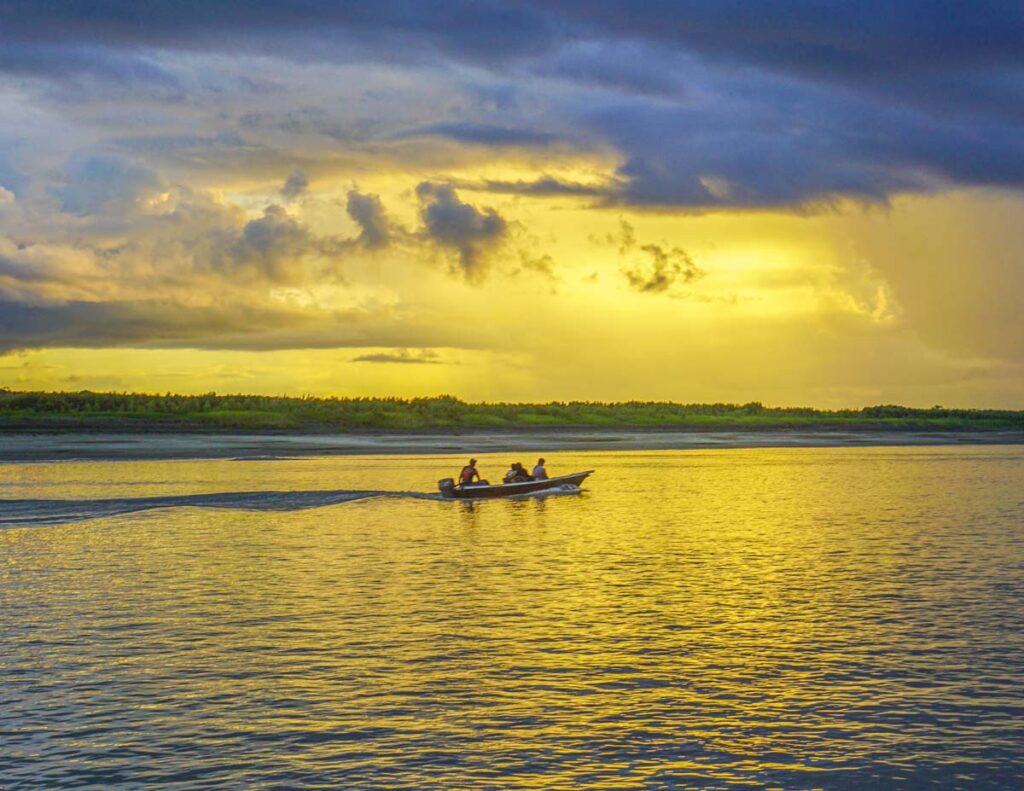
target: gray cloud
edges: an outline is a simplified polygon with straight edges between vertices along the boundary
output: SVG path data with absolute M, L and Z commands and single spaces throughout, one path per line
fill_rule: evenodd
M 884 202 L 893 194 L 962 185 L 1024 186 L 1024 9 L 1013 3 L 973 4 L 969 10 L 951 0 L 796 2 L 765 7 L 755 0 L 685 0 L 674 4 L 563 0 L 511 3 L 490 2 L 336 4 L 316 1 L 294 5 L 252 0 L 232 9 L 215 4 L 97 0 L 88 4 L 0 3 L 0 72 L 66 81 L 77 76 L 85 83 L 76 94 L 86 115 L 107 88 L 140 89 L 132 101 L 151 101 L 153 113 L 105 113 L 103 123 L 145 124 L 148 116 L 166 120 L 169 104 L 154 100 L 153 88 L 175 92 L 184 118 L 204 102 L 224 113 L 206 124 L 240 127 L 260 141 L 196 132 L 192 145 L 164 146 L 176 135 L 161 130 L 139 154 L 194 171 L 270 168 L 294 164 L 308 137 L 339 142 L 350 152 L 386 157 L 400 139 L 427 161 L 448 140 L 470 149 L 568 147 L 614 153 L 621 163 L 616 178 L 599 188 L 541 179 L 533 183 L 495 182 L 493 188 L 527 195 L 594 195 L 605 203 L 660 207 L 804 207 L 848 197 Z M 347 104 L 324 103 L 332 87 L 303 88 L 279 73 L 311 63 L 336 68 L 401 64 L 420 86 L 437 90 L 438 103 L 419 106 L 398 88 L 368 89 Z M 232 75 L 232 61 L 254 55 L 278 57 L 273 79 Z M 214 74 L 196 74 L 195 59 L 211 57 L 220 58 Z
M 312 323 L 309 318 L 295 312 L 247 306 L 192 307 L 173 300 L 147 300 L 116 302 L 93 302 L 73 301 L 57 304 L 27 304 L 0 299 L 0 353 L 29 348 L 61 347 L 154 346 L 180 347 L 184 346 L 233 348 L 246 338 L 268 333 L 269 329 L 295 329 Z
M 379 196 L 367 194 L 362 194 L 355 190 L 349 190 L 346 207 L 348 213 L 360 228 L 358 242 L 366 248 L 371 250 L 386 247 L 391 242 L 392 229 Z
M 479 63 L 502 63 L 556 49 L 569 42 L 613 39 L 696 49 L 716 57 L 746 59 L 766 66 L 819 76 L 868 75 L 931 68 L 944 61 L 958 67 L 1018 62 L 1024 50 L 1020 34 L 1024 13 L 1015 3 L 990 3 L 971 8 L 968 14 L 956 0 L 907 0 L 898 4 L 872 0 L 853 4 L 834 0 L 766 6 L 756 0 L 691 0 L 637 4 L 623 0 L 551 0 L 515 3 L 457 1 L 444 3 L 381 2 L 367 5 L 316 0 L 285 6 L 271 0 L 249 0 L 238 7 L 187 0 L 132 3 L 127 0 L 96 0 L 44 5 L 3 3 L 0 14 L 7 39 L 32 42 L 85 42 L 115 46 L 141 45 L 211 49 L 274 51 L 296 57 L 322 56 L 317 45 L 325 38 L 364 39 L 372 46 L 393 45 L 387 57 L 398 59 L 411 54 L 400 49 L 443 53 L 452 58 Z M 345 47 L 334 47 L 333 57 L 344 58 Z
M 0 48 L 0 73 L 5 73 L 81 84 L 85 82 L 116 87 L 144 86 L 150 90 L 157 90 L 162 98 L 179 95 L 182 87 L 174 75 L 151 58 L 109 47 L 83 45 L 72 42 L 64 44 L 42 44 L 7 41 Z
M 889 105 L 767 76 L 749 76 L 729 94 L 728 82 L 708 74 L 708 80 L 721 82 L 710 95 L 728 97 L 692 107 L 656 104 L 632 100 L 584 110 L 580 121 L 608 138 L 626 158 L 618 173 L 621 182 L 606 189 L 606 202 L 656 206 L 725 207 L 800 206 L 849 196 L 883 203 L 893 192 L 930 191 L 954 182 L 1005 186 L 1024 185 L 1024 139 L 1014 125 L 1000 119 L 965 121 L 921 113 L 906 107 Z
M 395 136 L 400 139 L 406 138 L 436 136 L 450 139 L 460 142 L 486 146 L 519 147 L 547 146 L 558 140 L 558 136 L 547 132 L 537 131 L 526 128 L 516 128 L 471 122 L 449 122 L 429 125 L 402 132 Z
M 286 179 L 281 189 L 281 196 L 290 201 L 295 199 L 303 194 L 307 191 L 309 184 L 309 179 L 305 172 L 300 169 L 295 169 Z
M 297 59 L 322 58 L 345 60 L 352 57 L 352 49 L 361 54 L 388 51 L 390 60 L 414 60 L 439 51 L 474 62 L 499 62 L 517 54 L 541 51 L 552 39 L 556 22 L 527 4 L 513 9 L 501 3 L 460 0 L 444 3 L 381 2 L 369 5 L 328 2 L 321 0 L 286 6 L 271 0 L 249 0 L 240 8 L 187 0 L 176 3 L 155 0 L 142 6 L 119 0 L 96 0 L 90 4 L 66 3 L 44 8 L 11 3 L 0 5 L 0 26 L 9 40 L 35 42 L 85 42 L 113 46 L 187 47 L 225 51 L 273 52 Z
M 201 153 L 207 155 L 214 153 L 220 154 L 226 151 L 245 147 L 247 143 L 241 134 L 233 130 L 227 130 L 212 134 L 202 134 L 191 131 L 176 133 L 149 134 L 115 138 L 109 142 L 124 150 L 132 152 L 140 156 L 176 155 L 185 157 L 194 156 Z
M 434 351 L 429 349 L 423 349 L 414 351 L 404 348 L 390 352 L 372 353 L 357 356 L 353 358 L 352 362 L 361 362 L 391 364 L 439 364 L 438 354 Z
M 678 282 L 689 282 L 700 276 L 702 272 L 685 251 L 677 247 L 666 249 L 650 243 L 639 248 L 650 256 L 652 262 L 647 268 L 639 266 L 622 271 L 631 288 L 640 292 L 653 293 L 661 293 L 667 291 Z
M 411 233 L 390 221 L 378 196 L 350 191 L 347 209 L 360 228 L 358 235 L 343 237 L 318 234 L 280 205 L 269 205 L 256 217 L 212 194 L 160 183 L 147 190 L 139 186 L 152 180 L 119 177 L 107 179 L 124 190 L 105 189 L 94 214 L 59 214 L 0 235 L 0 355 L 17 349 L 130 347 L 262 350 L 304 348 L 367 347 L 410 349 L 432 346 L 461 347 L 492 343 L 482 334 L 467 340 L 458 326 L 438 325 L 433 313 L 422 317 L 401 294 L 362 281 L 363 289 L 351 289 L 341 271 L 349 266 L 360 277 L 360 254 L 403 241 L 395 256 L 417 259 L 437 245 L 457 253 L 464 247 L 476 268 L 505 224 L 492 211 L 475 209 L 459 200 L 451 188 L 423 189 L 423 197 L 432 229 Z M 334 294 L 351 309 L 335 310 L 322 306 L 312 292 L 329 285 L 327 305 Z M 400 355 L 393 362 L 434 363 L 430 353 Z M 24 216 L 15 205 L 4 222 Z
M 421 203 L 421 216 L 424 226 L 423 234 L 435 243 L 457 252 L 462 271 L 468 279 L 474 279 L 483 275 L 484 255 L 506 236 L 508 223 L 492 208 L 478 209 L 460 200 L 452 185 L 423 182 L 417 186 L 416 193 Z
M 565 181 L 548 175 L 531 181 L 517 181 L 485 180 L 478 182 L 455 182 L 456 186 L 489 192 L 535 196 L 566 196 L 607 197 L 611 188 L 607 185 L 591 185 Z
M 265 208 L 263 216 L 246 223 L 236 238 L 223 248 L 219 262 L 229 269 L 249 268 L 256 271 L 270 280 L 281 283 L 292 283 L 300 280 L 294 268 L 300 260 L 309 255 L 333 256 L 343 251 L 343 243 L 336 239 L 317 236 L 309 228 L 292 217 L 280 206 L 273 205 Z
M 141 293 L 154 289 L 186 289 L 198 281 L 207 289 L 210 277 L 222 279 L 237 287 L 261 284 L 295 285 L 318 277 L 339 281 L 344 260 L 365 240 L 319 235 L 279 205 L 268 205 L 260 216 L 251 218 L 237 206 L 180 186 L 166 184 L 153 172 L 130 161 L 108 156 L 76 156 L 47 191 L 59 200 L 63 211 L 75 217 L 24 214 L 8 218 L 8 236 L 0 235 L 0 273 L 10 288 L 50 299 L 73 299 L 112 292 Z
M 897 4 L 878 0 L 855 3 L 832 0 L 767 5 L 755 0 L 685 0 L 670 5 L 656 2 L 638 5 L 621 0 L 560 0 L 553 5 L 577 24 L 602 30 L 626 40 L 639 40 L 698 51 L 731 62 L 745 62 L 815 78 L 880 84 L 896 75 L 1008 64 L 1019 65 L 1024 54 L 1024 9 L 1014 3 L 991 3 L 973 6 L 968 14 L 956 0 L 905 0 Z
M 226 303 L 207 306 L 190 305 L 177 300 L 73 301 L 54 304 L 32 304 L 6 299 L 0 289 L 0 354 L 21 350 L 59 347 L 82 348 L 126 347 L 139 348 L 194 348 L 210 350 L 243 350 L 262 351 L 310 348 L 345 348 L 373 346 L 410 349 L 425 341 L 435 346 L 465 347 L 466 341 L 461 330 L 432 327 L 373 310 L 326 311 L 283 307 L 278 305 Z
M 632 95 L 647 96 L 658 98 L 679 96 L 685 92 L 686 78 L 686 64 L 671 52 L 660 46 L 653 48 L 635 40 L 619 42 L 613 40 L 591 41 L 568 41 L 548 58 L 540 60 L 534 67 L 540 74 L 574 81 Z
M 621 270 L 631 289 L 644 293 L 664 293 L 669 291 L 678 283 L 689 283 L 705 274 L 695 263 L 686 251 L 676 246 L 670 247 L 653 243 L 641 244 L 637 242 L 635 230 L 631 224 L 621 220 L 618 234 L 609 234 L 602 242 L 618 247 L 620 256 L 635 258 L 639 257 L 643 260 Z

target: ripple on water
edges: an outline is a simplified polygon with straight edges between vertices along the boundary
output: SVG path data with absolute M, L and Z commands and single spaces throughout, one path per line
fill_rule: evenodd
M 159 499 L 161 508 L 33 527 L 0 529 L 0 743 L 0 787 L 157 785 L 162 787 L 641 788 L 771 785 L 794 788 L 915 786 L 1018 788 L 1024 768 L 1024 523 L 1020 493 L 1024 456 L 1018 448 L 857 449 L 588 453 L 556 460 L 560 467 L 599 470 L 581 496 L 472 504 L 393 498 L 343 498 L 341 494 L 418 490 L 455 460 L 346 458 L 237 462 L 37 465 L 9 476 L 5 494 L 40 507 L 67 479 L 66 494 L 81 501 Z M 508 460 L 484 458 L 487 469 Z

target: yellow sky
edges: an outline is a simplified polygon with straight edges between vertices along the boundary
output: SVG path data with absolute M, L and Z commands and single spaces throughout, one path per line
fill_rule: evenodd
M 483 251 L 480 276 L 461 277 L 455 252 L 416 240 L 417 208 L 411 182 L 393 177 L 356 184 L 361 191 L 379 195 L 395 226 L 407 229 L 407 237 L 380 251 L 344 250 L 325 254 L 338 277 L 309 274 L 292 282 L 238 286 L 234 294 L 218 281 L 197 288 L 197 303 L 254 300 L 300 312 L 355 311 L 378 317 L 334 348 L 220 348 L 208 338 L 194 348 L 54 348 L 22 351 L 0 358 L 0 385 L 16 389 L 69 389 L 412 396 L 448 393 L 470 400 L 662 399 L 687 402 L 760 400 L 766 403 L 834 407 L 880 403 L 1018 406 L 1022 379 L 1014 301 L 1000 293 L 1006 274 L 987 283 L 986 272 L 1011 267 L 1016 251 L 963 218 L 983 218 L 1005 233 L 1021 206 L 1017 197 L 983 192 L 900 198 L 887 208 L 845 204 L 808 214 L 774 212 L 658 213 L 594 206 L 592 198 L 529 198 L 462 189 L 459 199 L 478 208 L 491 207 L 509 223 L 506 237 Z M 318 183 L 286 212 L 318 234 L 351 237 L 360 230 L 344 210 L 351 179 Z M 653 246 L 666 255 L 683 250 L 695 269 L 689 281 L 681 274 L 661 290 L 641 291 L 627 276 L 653 277 L 657 261 Z M 276 184 L 221 191 L 216 199 L 254 219 L 276 199 Z M 465 180 L 496 178 L 495 173 L 467 172 Z M 969 277 L 962 266 L 965 255 L 975 259 Z M 523 264 L 546 258 L 547 270 Z

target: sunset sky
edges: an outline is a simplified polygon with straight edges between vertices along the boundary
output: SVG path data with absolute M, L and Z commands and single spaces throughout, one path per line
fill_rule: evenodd
M 896 2 L 419 2 L 0 2 L 0 388 L 410 396 L 449 393 L 470 400 L 655 399 L 853 407 L 879 403 L 1024 408 L 1024 4 L 919 0 Z

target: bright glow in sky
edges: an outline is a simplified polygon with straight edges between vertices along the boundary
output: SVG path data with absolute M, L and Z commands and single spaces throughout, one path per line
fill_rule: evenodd
M 797 6 L 758 14 L 760 28 L 736 26 L 745 4 L 691 3 L 651 16 L 628 4 L 500 3 L 366 6 L 244 4 L 232 16 L 201 4 L 101 2 L 20 12 L 0 10 L 0 388 L 412 396 L 449 393 L 471 400 L 656 399 L 834 406 L 875 404 L 1021 407 L 1024 390 L 1024 323 L 1017 303 L 1024 284 L 1024 127 L 1016 108 L 1024 98 L 1022 13 L 929 3 L 837 5 L 827 18 Z

